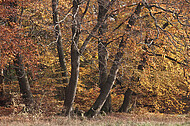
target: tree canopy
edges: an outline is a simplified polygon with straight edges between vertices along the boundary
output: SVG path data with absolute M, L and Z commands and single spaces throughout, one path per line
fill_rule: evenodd
M 133 0 L 129 1 L 123 0 L 51 0 L 28 0 L 24 1 L 18 0 L 0 0 L 0 68 L 3 72 L 4 80 L 2 88 L 6 92 L 14 92 L 20 95 L 18 85 L 17 75 L 14 69 L 18 67 L 14 63 L 18 54 L 22 56 L 24 69 L 29 81 L 34 101 L 43 111 L 52 112 L 64 110 L 69 116 L 73 107 L 85 111 L 85 116 L 94 116 L 100 112 L 107 98 L 111 99 L 108 104 L 111 104 L 112 111 L 118 111 L 123 102 L 125 91 L 130 88 L 132 98 L 128 107 L 128 112 L 146 108 L 147 111 L 165 113 L 187 113 L 189 109 L 190 73 L 190 16 L 189 12 L 190 8 L 190 2 L 187 0 Z M 18 99 L 16 104 L 20 104 L 22 100 Z

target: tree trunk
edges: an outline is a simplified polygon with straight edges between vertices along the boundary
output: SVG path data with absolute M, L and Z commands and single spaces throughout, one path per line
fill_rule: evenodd
M 124 53 L 123 49 L 125 48 L 125 44 L 128 38 L 128 34 L 125 40 L 124 39 L 124 35 L 126 34 L 124 34 L 121 41 L 119 45 L 119 48 L 117 54 L 115 55 L 115 59 L 113 64 L 110 70 L 110 74 L 109 74 L 104 86 L 101 90 L 100 94 L 96 100 L 96 102 L 95 102 L 87 113 L 84 114 L 87 116 L 92 117 L 98 114 L 106 100 L 108 96 L 113 85 L 116 78 L 117 73 L 119 68 L 120 62 L 121 59 Z M 139 15 L 141 11 L 141 9 L 143 5 L 144 4 L 140 3 L 137 6 L 137 7 L 134 13 L 134 14 L 131 15 L 129 20 L 128 23 L 127 27 L 126 32 L 130 32 L 131 30 L 131 26 L 135 24 L 136 20 Z
M 3 96 L 5 94 L 4 87 L 4 78 L 3 69 L 1 69 L 0 73 L 1 71 L 0 76 L 0 96 Z
M 80 56 L 78 52 L 78 44 L 80 31 L 80 27 L 78 14 L 77 9 L 78 11 L 78 5 L 79 3 L 75 0 L 73 0 L 73 16 L 72 33 L 72 37 L 71 54 L 71 75 L 69 84 L 66 88 L 65 100 L 64 104 L 66 111 L 65 115 L 68 116 L 70 116 L 70 113 L 72 109 L 72 105 L 74 101 L 76 93 L 77 86 L 79 73 L 80 57 Z
M 17 58 L 14 61 L 14 63 L 16 74 L 18 78 L 20 89 L 21 94 L 22 92 L 22 97 L 24 100 L 24 102 L 26 106 L 30 106 L 33 102 L 33 99 L 32 94 L 30 88 L 29 82 L 25 71 L 24 68 L 24 67 L 21 55 L 19 54 L 17 54 L 15 58 Z
M 124 94 L 124 100 L 122 105 L 118 111 L 121 112 L 128 112 L 128 109 L 130 104 L 133 91 L 129 88 L 128 88 L 126 92 Z M 138 70 L 144 70 L 146 62 L 146 59 L 143 53 L 143 60 L 141 61 L 141 65 L 138 65 Z M 140 81 L 140 77 L 138 76 L 136 77 L 132 76 L 131 79 L 132 82 L 136 83 Z
M 62 71 L 63 83 L 68 83 L 68 75 L 66 65 L 65 57 L 64 55 L 62 41 L 62 37 L 59 23 L 57 22 L 59 21 L 58 14 L 58 9 L 57 11 L 58 5 L 58 0 L 52 0 L 52 5 L 53 15 L 53 19 L 55 34 L 56 35 L 57 47 L 59 59 L 61 70 Z
M 112 112 L 112 108 L 111 104 L 112 100 L 111 99 L 111 95 L 109 94 L 101 110 L 102 111 L 107 112 L 105 113 L 109 113 Z
M 96 101 L 87 113 L 84 114 L 87 116 L 92 117 L 98 114 L 105 102 L 109 94 L 114 82 L 116 78 L 117 73 L 119 68 L 119 64 L 121 63 L 119 63 L 123 55 L 123 53 L 119 52 L 118 52 L 115 57 L 114 63 L 113 64 L 110 70 L 110 74 L 109 74 L 104 86 L 101 90 L 103 90 L 100 93 L 100 94 L 96 100 Z
M 129 107 L 132 95 L 133 92 L 132 91 L 130 88 L 128 88 L 125 93 L 124 96 L 124 100 L 122 105 L 118 111 L 121 112 L 127 112 L 127 111 Z
M 108 10 L 106 7 L 108 6 L 109 1 L 107 0 L 99 2 L 98 1 L 99 6 L 98 21 L 99 24 L 101 24 L 99 30 L 98 35 L 99 33 L 100 39 L 98 42 L 98 51 L 99 67 L 99 81 L 101 90 L 102 92 L 103 87 L 104 87 L 106 79 L 107 79 L 107 65 L 108 53 L 106 47 L 106 45 L 104 41 L 104 33 L 105 33 L 107 29 L 107 25 L 105 21 L 105 17 Z M 105 113 L 111 112 L 111 96 L 109 95 L 107 99 L 102 108 L 102 111 L 107 112 Z
M 102 42 L 99 42 L 98 48 L 99 68 L 99 77 L 100 89 L 101 89 L 100 91 L 102 92 L 104 88 L 106 80 L 107 80 L 107 63 L 108 53 L 105 46 L 104 46 Z M 111 96 L 109 95 L 107 99 L 102 108 L 102 111 L 107 112 L 105 113 L 111 112 Z

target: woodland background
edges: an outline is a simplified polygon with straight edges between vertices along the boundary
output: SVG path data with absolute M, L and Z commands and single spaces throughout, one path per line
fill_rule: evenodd
M 190 108 L 190 68 L 189 70 L 190 60 L 190 2 L 187 0 L 129 0 L 72 0 L 51 0 L 0 0 L 0 61 L 1 79 L 0 115 L 18 114 L 21 112 L 27 112 L 44 114 L 48 116 L 50 115 L 63 114 L 66 110 L 66 115 L 70 115 L 72 111 L 77 112 L 86 112 L 85 115 L 93 116 L 99 112 L 102 107 L 100 102 L 98 108 L 93 106 L 100 94 L 104 94 L 110 87 L 109 94 L 104 96 L 110 101 L 102 101 L 102 104 L 107 102 L 107 107 L 103 107 L 105 113 L 114 112 L 118 112 L 139 113 L 148 112 L 172 114 L 184 114 L 189 112 Z M 107 88 L 105 81 L 112 77 L 112 81 Z M 112 74 L 113 65 L 117 66 L 113 76 Z M 95 113 L 89 113 L 93 110 Z

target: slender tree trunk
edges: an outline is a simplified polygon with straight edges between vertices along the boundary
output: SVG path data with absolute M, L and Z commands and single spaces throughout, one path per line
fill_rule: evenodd
M 1 64 L 0 65 L 0 96 L 3 96 L 4 94 L 4 77 L 3 70 Z M 2 59 L 1 54 L 1 49 L 0 52 L 0 59 Z
M 73 1 L 73 17 L 72 32 L 72 36 L 71 53 L 71 75 L 69 84 L 66 88 L 65 100 L 64 105 L 66 109 L 66 116 L 70 116 L 70 113 L 72 109 L 72 105 L 74 101 L 76 93 L 77 86 L 79 73 L 80 57 L 79 53 L 78 52 L 78 44 L 80 31 L 80 27 L 78 13 L 78 1 L 74 0 Z
M 67 71 L 65 58 L 63 50 L 62 39 L 62 37 L 59 23 L 57 22 L 59 21 L 58 14 L 58 9 L 57 11 L 59 1 L 57 0 L 52 0 L 52 5 L 53 15 L 53 19 L 55 34 L 56 35 L 57 47 L 59 59 L 61 70 L 62 71 L 63 83 L 68 83 L 68 75 Z
M 123 37 L 119 45 L 119 48 L 117 54 L 115 55 L 115 59 L 113 64 L 110 70 L 110 72 L 104 86 L 104 88 L 102 88 L 100 94 L 96 100 L 96 102 L 95 102 L 87 113 L 84 114 L 87 116 L 92 117 L 98 114 L 106 100 L 108 96 L 113 85 L 116 78 L 117 73 L 119 68 L 120 62 L 121 59 L 124 53 L 123 49 L 125 48 L 125 44 L 128 38 L 128 34 L 125 40 L 124 39 L 124 34 Z M 127 29 L 126 33 L 131 31 L 131 26 L 133 26 L 135 24 L 136 20 L 139 15 L 141 11 L 141 9 L 143 5 L 144 4 L 140 3 L 137 6 L 137 7 L 134 13 L 135 14 L 132 14 L 128 22 Z
M 5 94 L 4 89 L 4 78 L 3 69 L 1 69 L 0 74 L 0 96 L 3 96 Z
M 21 94 L 22 92 L 22 97 L 24 100 L 24 102 L 26 106 L 30 106 L 33 102 L 33 99 L 32 94 L 30 88 L 29 82 L 25 71 L 24 68 L 23 62 L 22 60 L 22 56 L 19 54 L 17 54 L 15 58 L 17 58 L 14 61 L 14 63 L 16 74 L 18 78 L 20 89 Z
M 5 93 L 4 86 L 4 72 L 2 68 L 0 70 L 0 106 L 6 106 L 11 104 L 12 102 L 12 95 L 7 93 Z
M 99 33 L 100 39 L 98 43 L 98 50 L 99 66 L 99 80 L 101 91 L 101 93 L 104 86 L 107 78 L 107 67 L 108 51 L 107 53 L 106 45 L 104 41 L 104 33 L 105 33 L 107 29 L 107 25 L 105 19 L 106 14 L 108 10 L 106 7 L 108 6 L 109 1 L 107 0 L 102 0 L 98 2 L 99 6 L 98 21 L 99 24 L 101 24 L 99 29 Z M 111 96 L 109 95 L 107 99 L 102 108 L 102 111 L 107 112 L 105 113 L 111 112 Z
M 121 112 L 127 112 L 127 111 L 129 107 L 132 95 L 133 92 L 132 91 L 130 88 L 128 88 L 125 93 L 124 96 L 124 100 L 122 105 L 118 111 Z

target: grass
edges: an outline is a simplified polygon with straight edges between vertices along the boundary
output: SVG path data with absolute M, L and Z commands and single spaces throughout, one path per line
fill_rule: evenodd
M 54 115 L 55 116 L 37 115 L 33 115 L 25 113 L 26 114 L 14 115 L 4 116 L 0 116 L 0 125 L 3 126 L 190 126 L 190 117 L 185 115 L 181 116 L 176 115 L 160 114 L 155 114 L 151 113 L 145 114 L 135 114 L 117 113 L 113 113 L 106 116 L 98 116 L 94 118 L 90 119 L 78 117 L 76 116 L 70 119 L 66 117 Z

